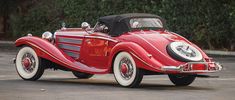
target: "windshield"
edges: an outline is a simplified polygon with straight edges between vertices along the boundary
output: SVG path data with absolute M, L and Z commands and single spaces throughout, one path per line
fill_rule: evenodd
M 99 32 L 107 34 L 109 33 L 109 28 L 103 23 L 98 22 L 95 26 L 93 30 L 95 32 Z
M 130 24 L 131 28 L 135 29 L 138 28 L 136 29 L 141 28 L 163 28 L 163 25 L 161 20 L 157 18 L 134 18 L 130 19 Z

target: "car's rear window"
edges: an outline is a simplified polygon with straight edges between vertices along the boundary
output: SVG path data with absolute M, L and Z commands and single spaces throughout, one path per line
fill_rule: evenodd
M 133 29 L 140 28 L 163 28 L 163 25 L 161 20 L 157 18 L 133 18 L 131 19 L 130 20 L 130 24 L 131 28 L 135 28 Z

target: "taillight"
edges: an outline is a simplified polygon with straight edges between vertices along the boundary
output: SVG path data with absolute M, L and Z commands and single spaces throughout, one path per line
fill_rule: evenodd
M 207 66 L 204 64 L 192 64 L 191 66 L 192 70 L 207 70 Z

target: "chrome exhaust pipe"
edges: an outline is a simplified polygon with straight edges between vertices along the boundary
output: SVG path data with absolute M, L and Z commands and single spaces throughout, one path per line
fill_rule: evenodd
M 16 58 L 12 58 L 12 61 L 15 65 L 16 61 Z

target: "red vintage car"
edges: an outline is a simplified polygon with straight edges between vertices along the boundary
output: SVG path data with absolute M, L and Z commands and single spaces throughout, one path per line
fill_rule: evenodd
M 16 57 L 15 62 L 17 71 L 20 77 L 25 80 L 36 80 L 41 77 L 45 69 L 51 68 L 55 69 L 59 69 L 72 72 L 78 79 L 87 79 L 91 77 L 95 74 L 107 74 L 112 73 L 119 84 L 125 87 L 135 87 L 139 85 L 144 75 L 156 75 L 167 74 L 172 82 L 177 86 L 186 86 L 192 83 L 199 73 L 200 74 L 219 71 L 222 67 L 220 64 L 215 62 L 210 58 L 197 46 L 178 34 L 166 30 L 165 21 L 159 16 L 151 14 L 135 13 L 129 14 L 113 15 L 100 17 L 94 28 L 90 28 L 89 24 L 85 22 L 82 23 L 81 28 L 69 28 L 63 27 L 54 33 L 46 32 L 42 34 L 42 38 L 36 37 L 29 34 L 16 40 L 15 44 L 17 47 L 21 47 Z

